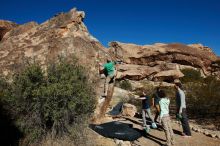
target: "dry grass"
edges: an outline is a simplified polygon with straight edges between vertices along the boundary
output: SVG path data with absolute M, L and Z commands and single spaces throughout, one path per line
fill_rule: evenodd
M 52 137 L 48 135 L 39 145 L 44 146 L 76 146 L 72 140 L 68 137 L 64 137 L 59 139 L 52 139 Z

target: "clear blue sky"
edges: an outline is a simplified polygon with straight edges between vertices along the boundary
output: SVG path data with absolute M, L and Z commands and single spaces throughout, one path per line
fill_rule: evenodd
M 162 42 L 167 43 L 178 42 L 187 44 L 196 43 L 201 43 L 212 48 L 220 56 L 220 0 L 2 0 L 0 6 L 0 19 L 4 19 L 14 21 L 20 24 L 31 21 L 35 21 L 41 23 L 48 19 L 58 12 L 64 12 L 69 11 L 72 7 L 77 7 L 78 10 L 82 10 L 86 12 L 86 17 L 85 22 L 91 34 L 95 36 L 103 45 L 107 46 L 108 42 L 113 41 L 129 42 L 143 45 L 144 44 L 151 44 L 157 42 Z

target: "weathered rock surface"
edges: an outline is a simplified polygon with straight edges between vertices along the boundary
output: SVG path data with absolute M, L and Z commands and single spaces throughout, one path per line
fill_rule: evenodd
M 35 22 L 30 22 L 25 24 L 24 24 L 11 29 L 7 34 L 6 33 L 2 39 L 4 40 L 2 41 L 6 40 L 11 37 L 16 36 L 23 34 L 27 32 L 33 28 L 39 25 Z
M 158 73 L 155 75 L 154 76 L 155 79 L 164 81 L 165 80 L 169 80 L 171 77 L 171 81 L 172 80 L 178 79 L 184 76 L 184 74 L 179 70 L 165 70 L 167 71 L 162 71 Z
M 125 103 L 124 105 L 123 103 L 122 110 L 122 115 L 125 116 L 134 117 L 137 111 L 137 108 L 135 106 L 131 104 Z
M 1 41 L 4 35 L 9 31 L 14 28 L 18 26 L 17 24 L 9 21 L 1 20 L 0 21 L 0 41 Z
M 51 62 L 57 61 L 59 56 L 68 57 L 74 55 L 79 58 L 79 62 L 89 68 L 91 72 L 97 73 L 97 52 L 99 52 L 99 60 L 101 60 L 103 55 L 105 58 L 106 51 L 102 45 L 92 36 L 89 33 L 86 27 L 83 22 L 85 15 L 83 11 L 78 11 L 75 9 L 73 9 L 67 13 L 62 13 L 41 24 L 39 24 L 32 22 L 13 28 L 10 26 L 11 30 L 5 34 L 0 44 L 0 74 L 8 75 L 9 74 L 15 72 L 20 68 L 28 61 L 35 61 L 41 64 L 43 67 Z
M 183 68 L 189 68 L 200 69 L 205 76 L 211 74 L 220 76 L 220 59 L 213 53 L 211 49 L 200 44 L 185 45 L 181 44 L 168 44 L 158 43 L 151 45 L 146 45 L 142 46 L 133 44 L 128 44 L 117 42 L 111 42 L 109 51 L 100 44 L 97 39 L 90 35 L 86 27 L 83 22 L 85 15 L 84 11 L 79 11 L 73 9 L 67 13 L 60 13 L 49 20 L 41 24 L 38 24 L 34 22 L 30 22 L 19 26 L 14 23 L 7 21 L 0 21 L 0 37 L 1 41 L 0 46 L 0 74 L 7 75 L 16 71 L 23 66 L 25 62 L 32 60 L 39 62 L 43 67 L 51 62 L 58 60 L 58 56 L 70 56 L 73 54 L 78 57 L 81 63 L 86 65 L 92 72 L 96 72 L 97 68 L 97 60 L 104 62 L 104 58 L 110 54 L 112 54 L 112 58 L 120 60 L 124 63 L 118 65 L 118 71 L 117 78 L 122 79 L 141 80 L 146 78 L 149 80 L 154 81 L 158 79 L 166 80 L 167 82 L 171 82 L 176 76 L 180 77 L 182 73 L 176 73 Z M 170 74 L 171 71 L 174 74 Z
M 167 76 L 175 78 L 176 76 L 181 77 L 182 75 L 181 73 L 177 73 L 181 69 L 186 68 L 190 68 L 197 69 L 201 70 L 204 75 L 217 74 L 216 68 L 220 67 L 218 63 L 219 58 L 213 53 L 211 49 L 207 47 L 200 44 L 185 45 L 183 44 L 163 44 L 159 43 L 152 45 L 146 45 L 142 46 L 133 44 L 128 44 L 117 42 L 111 42 L 109 52 L 113 54 L 113 55 L 124 63 L 119 65 L 118 66 L 120 72 L 118 78 L 129 78 L 135 80 L 140 80 L 147 77 L 151 80 L 158 77 L 158 73 L 162 75 L 161 71 L 164 75 L 162 76 Z M 169 75 L 165 75 L 165 73 L 169 73 Z M 215 65 L 215 70 L 213 69 Z M 169 71 L 167 72 L 163 72 L 164 71 Z M 171 71 L 173 74 L 172 76 Z

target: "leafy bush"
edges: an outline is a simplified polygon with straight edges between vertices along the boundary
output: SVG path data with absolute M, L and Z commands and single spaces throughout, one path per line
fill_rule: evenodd
M 197 82 L 202 80 L 203 78 L 202 79 L 201 75 L 200 71 L 199 71 L 192 69 L 184 69 L 180 71 L 185 75 L 183 76 L 185 77 L 181 78 L 181 82 L 183 83 L 192 82 Z
M 130 80 L 124 80 L 120 82 L 119 87 L 126 90 L 132 90 L 132 86 L 130 82 L 128 81 Z
M 194 117 L 205 118 L 215 117 L 220 114 L 220 107 L 219 109 L 220 103 L 220 81 L 216 79 L 217 78 L 213 76 L 209 76 L 205 78 L 202 78 L 200 72 L 192 69 L 183 69 L 185 70 L 181 70 L 184 74 L 185 76 L 180 80 L 184 83 L 185 83 L 187 99 L 187 109 L 190 115 Z
M 4 99 L 7 97 L 7 92 L 10 90 L 8 90 L 9 85 L 4 78 L 0 78 L 0 128 L 1 144 L 8 145 L 16 145 L 14 146 L 18 145 L 20 137 L 21 138 L 22 138 L 22 134 L 19 130 L 14 123 L 13 119 L 9 111 L 5 109 L 9 108 L 8 107 L 5 103 L 6 103 Z
M 69 63 L 61 60 L 61 62 L 57 64 L 52 64 L 47 68 L 47 72 L 43 72 L 40 66 L 36 64 L 29 65 L 25 70 L 15 76 L 14 80 L 11 85 L 9 95 L 5 99 L 10 106 L 12 110 L 11 111 L 15 116 L 17 124 L 24 133 L 28 136 L 27 138 L 29 142 L 37 140 L 43 136 L 45 136 L 48 132 L 52 133 L 53 137 L 58 136 L 62 136 L 65 134 L 70 132 L 70 126 L 76 124 L 77 119 L 85 116 L 89 116 L 94 111 L 96 102 L 95 95 L 93 87 L 89 81 L 86 73 L 84 68 L 78 65 L 77 62 L 73 61 Z
M 199 117 L 206 118 L 215 117 L 219 115 L 220 115 L 220 81 L 215 79 L 215 77 L 207 77 L 204 81 L 200 82 L 189 83 L 185 84 L 187 96 L 188 110 L 191 115 L 195 117 Z

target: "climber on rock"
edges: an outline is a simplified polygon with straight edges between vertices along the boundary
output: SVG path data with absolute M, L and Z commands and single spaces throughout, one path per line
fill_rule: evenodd
M 102 96 L 106 97 L 107 95 L 109 84 L 114 83 L 116 75 L 117 75 L 116 62 L 111 60 L 111 58 L 108 58 L 106 63 L 105 64 L 99 63 L 99 69 L 101 74 L 103 72 L 106 78 L 105 77 L 104 91 L 104 95 Z

